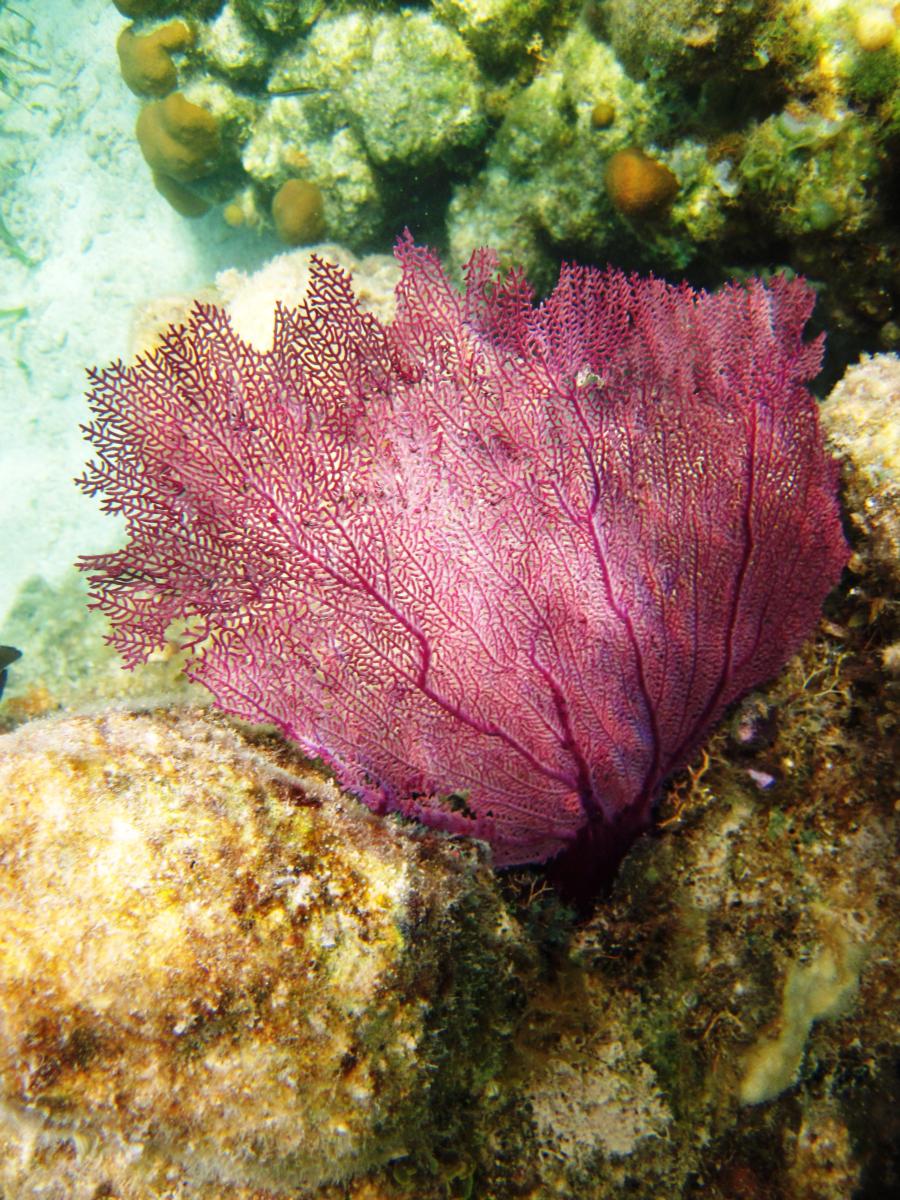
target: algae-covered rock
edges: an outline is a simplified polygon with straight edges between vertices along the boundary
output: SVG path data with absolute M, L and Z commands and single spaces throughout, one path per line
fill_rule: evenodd
M 135 18 L 149 16 L 163 16 L 177 6 L 177 0 L 113 0 L 115 8 L 125 16 Z
M 147 717 L 108 713 L 105 717 L 38 721 L 0 739 L 0 1058 L 5 1140 L 21 1150 L 4 1161 L 5 1181 L 22 1196 L 46 1177 L 112 1189 L 85 1194 L 186 1195 L 212 1186 L 293 1189 L 341 1179 L 398 1155 L 431 1153 L 448 1139 L 465 1140 L 464 1117 L 501 1066 L 505 1036 L 518 1001 L 509 975 L 517 940 L 479 853 L 430 836 L 411 836 L 344 797 L 321 775 L 194 715 Z
M 576 29 L 564 42 L 539 76 L 513 98 L 491 145 L 483 172 L 457 192 L 448 209 L 448 230 L 453 261 L 465 262 L 474 249 L 485 244 L 499 247 L 507 263 L 521 266 L 538 288 L 547 286 L 556 270 L 548 242 L 570 245 L 602 239 L 615 218 L 604 184 L 604 165 L 612 153 L 630 144 L 647 140 L 652 121 L 652 106 L 642 86 L 629 80 L 609 49 L 583 29 Z M 609 102 L 616 113 L 613 123 L 598 129 L 592 118 L 597 101 Z
M 842 460 L 851 521 L 863 536 L 858 551 L 875 570 L 900 588 L 900 357 L 894 353 L 863 357 L 857 365 L 850 367 L 828 397 L 822 408 L 823 424 L 832 447 Z
M 771 0 L 672 0 L 664 5 L 655 0 L 608 0 L 610 38 L 614 48 L 625 65 L 636 77 L 676 75 L 693 81 L 716 70 L 734 73 L 735 66 L 741 66 L 749 51 L 749 40 L 770 13 Z
M 374 167 L 418 168 L 473 149 L 486 133 L 481 80 L 474 59 L 460 37 L 428 14 L 407 9 L 395 14 L 358 12 L 317 22 L 308 39 L 300 44 L 299 54 L 292 48 L 276 63 L 269 85 L 272 92 L 306 91 L 322 96 L 323 118 L 334 128 L 348 123 L 361 141 Z
M 427 12 L 404 8 L 397 12 L 377 11 L 377 6 L 331 12 L 320 4 L 231 2 L 211 14 L 189 3 L 177 6 L 183 21 L 189 21 L 195 46 L 188 60 L 175 65 L 160 41 L 167 27 L 141 20 L 122 34 L 123 71 L 130 86 L 160 93 L 178 86 L 176 94 L 216 121 L 220 153 L 197 155 L 184 149 L 183 118 L 173 130 L 172 114 L 158 102 L 145 106 L 138 118 L 139 141 L 155 172 L 184 183 L 189 171 L 192 191 L 208 203 L 225 201 L 228 222 L 266 225 L 275 193 L 290 178 L 301 176 L 319 189 L 324 199 L 325 233 L 355 247 L 368 246 L 387 227 L 394 231 L 410 218 L 398 208 L 397 184 L 410 185 L 412 170 L 445 178 L 451 171 L 469 172 L 469 157 L 488 134 L 484 83 L 473 53 L 456 30 Z M 138 50 L 157 73 L 147 82 L 134 64 Z M 180 192 L 165 191 L 180 211 L 188 210 Z
M 609 47 L 579 25 L 564 40 L 533 82 L 513 98 L 489 149 L 485 167 L 475 179 L 458 190 L 447 211 L 451 256 L 461 263 L 481 244 L 499 246 L 510 263 L 521 266 L 540 290 L 551 285 L 559 258 L 565 254 L 596 262 L 610 260 L 683 268 L 705 244 L 719 237 L 736 192 L 726 168 L 710 161 L 703 145 L 687 139 L 664 147 L 654 140 L 665 131 L 665 123 L 646 85 L 631 81 Z M 625 153 L 653 163 L 667 183 L 663 198 L 669 201 L 626 212 L 608 186 L 610 164 Z M 604 118 L 597 121 L 598 105 Z
M 301 176 L 321 191 L 324 236 L 340 239 L 353 248 L 365 248 L 388 226 L 399 181 L 408 186 L 412 171 L 440 174 L 462 164 L 487 131 L 481 79 L 471 52 L 457 34 L 426 13 L 404 10 L 398 13 L 355 12 L 319 19 L 307 37 L 288 46 L 273 63 L 267 86 L 269 95 L 240 151 L 243 168 L 261 194 L 271 197 L 292 177 Z M 396 212 L 394 229 L 409 218 Z
M 833 120 L 811 110 L 782 111 L 751 130 L 736 172 L 746 194 L 776 230 L 788 237 L 821 237 L 822 233 L 844 238 L 857 233 L 872 221 L 874 199 L 867 185 L 876 167 L 877 143 L 874 127 L 847 114 Z M 822 246 L 823 256 L 834 252 L 825 242 Z
M 383 249 L 402 227 L 447 249 L 458 270 L 476 247 L 491 244 L 506 262 L 526 270 L 539 292 L 551 287 L 561 260 L 570 258 L 677 275 L 711 286 L 740 272 L 786 267 L 816 280 L 822 322 L 841 334 L 841 364 L 862 348 L 896 349 L 900 336 L 894 316 L 900 292 L 892 162 L 900 125 L 900 15 L 895 7 L 862 0 L 571 0 L 439 0 L 414 6 L 375 0 L 135 0 L 119 6 L 136 18 L 123 36 L 125 78 L 140 91 L 180 93 L 217 120 L 222 152 L 213 172 L 188 182 L 156 168 L 157 187 L 188 217 L 216 205 L 227 225 L 271 228 L 273 197 L 289 179 L 305 179 L 322 193 L 324 236 L 364 252 Z M 626 208 L 612 201 L 604 182 L 613 156 L 628 151 L 631 163 L 656 164 L 667 202 Z M 160 44 L 161 30 L 189 27 L 193 44 L 171 51 Z
M 323 218 L 326 236 L 336 238 L 339 229 L 347 230 L 346 243 L 355 247 L 370 245 L 383 227 L 386 207 L 382 184 L 373 170 L 358 136 L 348 127 L 333 129 L 323 107 L 328 104 L 317 94 L 300 94 L 274 98 L 266 106 L 242 151 L 242 165 L 255 184 L 245 206 L 251 225 L 258 220 L 259 196 L 274 195 L 287 180 L 300 174 L 320 189 L 323 200 Z
M 254 24 L 267 33 L 282 36 L 294 35 L 312 25 L 324 8 L 323 0 L 235 0 L 235 8 L 247 21 Z
M 202 28 L 200 49 L 211 67 L 229 78 L 245 80 L 264 76 L 271 56 L 269 48 L 258 30 L 242 16 L 240 9 L 231 3 L 226 3 L 216 17 Z
M 479 59 L 487 66 L 503 69 L 524 59 L 526 55 L 540 50 L 550 21 L 575 12 L 578 6 L 571 0 L 503 0 L 434 0 L 433 9 L 440 18 L 457 30 Z

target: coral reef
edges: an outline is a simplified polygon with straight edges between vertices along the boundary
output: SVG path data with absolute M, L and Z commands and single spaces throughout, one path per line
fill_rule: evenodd
M 229 223 L 259 227 L 270 224 L 274 194 L 290 179 L 302 178 L 321 190 L 324 235 L 361 251 L 379 247 L 407 224 L 446 248 L 459 266 L 478 245 L 492 244 L 546 288 L 563 257 L 693 275 L 707 282 L 776 260 L 819 281 L 826 323 L 842 331 L 841 357 L 855 344 L 893 349 L 900 341 L 893 312 L 900 290 L 896 267 L 900 254 L 891 159 L 900 131 L 900 42 L 896 6 L 839 0 L 683 0 L 663 7 L 651 0 L 551 4 L 540 0 L 439 0 L 415 8 L 348 0 L 338 4 L 184 0 L 120 5 L 134 20 L 120 40 L 125 78 L 136 91 L 176 90 L 214 114 L 221 127 L 224 154 L 190 182 L 189 192 L 220 208 Z M 604 182 L 625 150 L 659 166 L 657 185 L 673 203 L 627 208 L 610 197 Z M 194 44 L 168 47 L 175 27 L 190 28 Z M 185 181 L 165 193 L 183 208 Z
M 172 718 L 117 715 L 36 722 L 0 739 L 0 1065 L 4 1137 L 31 1136 L 33 1152 L 3 1163 L 3 1189 L 37 1187 L 48 1159 L 68 1178 L 59 1143 L 76 1144 L 72 1196 L 95 1195 L 100 1184 L 130 1196 L 156 1194 L 154 1180 L 185 1187 L 219 1184 L 294 1190 L 346 1177 L 399 1154 L 427 1155 L 469 1139 L 463 1124 L 503 1062 L 503 1029 L 517 1009 L 517 988 L 501 983 L 527 960 L 479 852 L 429 838 L 411 838 L 340 795 L 321 775 L 191 714 Z

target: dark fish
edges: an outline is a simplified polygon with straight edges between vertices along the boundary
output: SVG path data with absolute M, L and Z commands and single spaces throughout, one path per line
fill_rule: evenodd
M 2 696 L 7 677 L 7 668 L 13 663 L 22 657 L 22 652 L 10 646 L 0 645 L 0 696 Z
M 297 85 L 299 86 L 282 89 L 269 89 L 267 94 L 273 97 L 291 97 L 301 95 L 308 95 L 325 94 L 331 91 L 332 89 L 308 85 Z

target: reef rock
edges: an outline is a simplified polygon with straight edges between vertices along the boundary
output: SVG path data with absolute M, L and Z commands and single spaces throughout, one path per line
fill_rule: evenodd
M 656 832 L 634 846 L 607 899 L 571 938 L 556 975 L 534 990 L 516 1039 L 538 1142 L 539 1195 L 611 1200 L 623 1194 L 693 1199 L 878 1200 L 897 1191 L 898 1098 L 894 1065 L 900 1032 L 896 1009 L 898 948 L 896 831 L 900 698 L 897 429 L 900 358 L 880 354 L 851 368 L 822 407 L 823 427 L 843 463 L 844 494 L 854 552 L 845 586 L 832 594 L 819 630 L 773 681 L 743 699 L 686 771 L 670 781 L 657 813 Z
M 833 449 L 843 461 L 844 483 L 852 524 L 864 538 L 862 553 L 876 571 L 900 587 L 900 423 L 897 418 L 900 407 L 900 356 L 894 354 L 864 355 L 858 364 L 849 368 L 829 396 L 822 409 L 823 425 Z
M 244 1195 L 247 1187 L 280 1195 L 348 1176 L 397 1156 L 433 1152 L 444 1140 L 465 1141 L 460 1125 L 503 1062 L 503 1036 L 518 993 L 506 983 L 517 941 L 478 850 L 404 830 L 343 796 L 322 776 L 197 714 L 162 717 L 121 713 L 36 722 L 0 739 L 0 1191 L 9 1196 L 124 1197 Z

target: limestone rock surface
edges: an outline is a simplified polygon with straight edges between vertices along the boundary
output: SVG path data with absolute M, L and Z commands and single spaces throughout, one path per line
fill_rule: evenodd
M 266 1195 L 294 1194 L 460 1135 L 445 1096 L 452 1095 L 460 1117 L 499 1069 L 505 1024 L 516 992 L 504 984 L 516 940 L 479 853 L 374 817 L 314 771 L 283 759 L 199 714 L 176 716 L 118 714 L 38 721 L 0 738 L 0 1087 L 2 1091 L 0 1190 L 6 1196 L 232 1197 L 261 1187 Z

